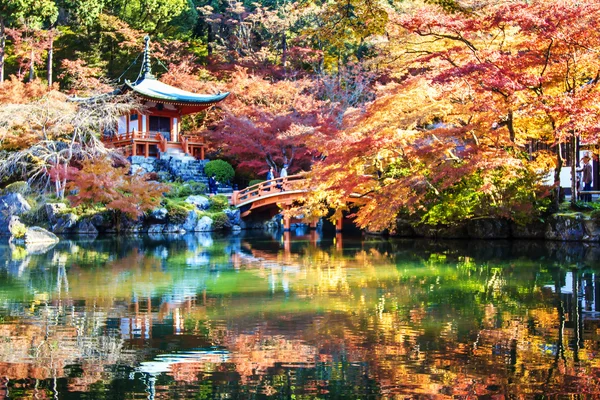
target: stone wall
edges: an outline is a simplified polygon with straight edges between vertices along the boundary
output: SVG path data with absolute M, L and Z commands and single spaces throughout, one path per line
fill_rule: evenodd
M 600 221 L 592 219 L 581 213 L 570 213 L 566 214 L 553 214 L 547 220 L 534 222 L 526 225 L 520 225 L 508 220 L 501 219 L 485 218 L 471 220 L 464 223 L 450 226 L 439 225 L 435 226 L 418 224 L 414 225 L 409 221 L 402 219 L 397 219 L 396 231 L 392 236 L 403 237 L 421 237 L 445 239 L 542 239 L 560 241 L 572 241 L 595 242 L 600 241 Z
M 161 181 L 169 181 L 180 180 L 184 182 L 193 181 L 207 183 L 207 178 L 204 173 L 204 167 L 208 160 L 197 160 L 189 156 L 177 157 L 165 157 L 161 159 L 152 158 L 148 158 L 141 156 L 132 156 L 130 159 L 132 173 L 157 173 Z

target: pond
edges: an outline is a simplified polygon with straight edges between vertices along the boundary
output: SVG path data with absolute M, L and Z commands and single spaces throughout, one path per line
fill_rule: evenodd
M 153 236 L 64 240 L 54 247 L 32 254 L 4 242 L 0 244 L 0 398 L 112 399 L 173 398 L 216 399 L 266 399 L 559 398 L 598 398 L 600 389 L 600 246 L 573 243 L 506 241 L 434 241 L 330 236 L 315 232 L 296 231 L 288 242 L 281 234 L 244 233 L 234 236 L 187 235 L 175 237 Z

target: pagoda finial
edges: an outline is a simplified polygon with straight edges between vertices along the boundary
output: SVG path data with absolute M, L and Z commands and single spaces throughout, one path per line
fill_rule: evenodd
M 154 77 L 152 74 L 151 69 L 150 54 L 150 50 L 149 46 L 150 38 L 147 34 L 144 38 L 145 42 L 145 46 L 143 59 L 142 72 L 142 79 L 147 79 L 145 78 L 153 79 Z

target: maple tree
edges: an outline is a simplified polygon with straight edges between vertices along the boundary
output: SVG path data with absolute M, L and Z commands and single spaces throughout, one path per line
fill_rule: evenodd
M 15 178 L 24 179 L 43 188 L 48 188 L 51 183 L 49 173 L 51 169 L 62 169 L 65 173 L 54 175 L 54 184 L 55 192 L 58 197 L 63 197 L 68 177 L 68 169 L 76 161 L 108 155 L 109 152 L 100 141 L 99 134 L 105 128 L 112 129 L 116 124 L 119 116 L 129 111 L 136 103 L 124 96 L 120 101 L 109 96 L 97 97 L 81 103 L 69 101 L 65 95 L 55 90 L 44 93 L 40 88 L 41 83 L 24 84 L 14 79 L 1 85 L 7 88 L 7 93 L 23 96 L 34 96 L 42 94 L 39 98 L 7 98 L 0 108 L 0 148 L 1 152 L 0 174 L 1 178 Z
M 573 2 L 549 3 L 535 2 L 487 3 L 471 12 L 452 13 L 430 6 L 399 13 L 390 12 L 388 39 L 380 44 L 381 61 L 388 59 L 388 73 L 395 81 L 380 89 L 378 98 L 365 112 L 346 114 L 342 137 L 332 137 L 321 148 L 329 157 L 314 169 L 314 184 L 319 189 L 300 212 L 312 211 L 325 216 L 328 206 L 336 209 L 336 219 L 351 196 L 362 196 L 355 221 L 362 227 L 394 229 L 396 217 L 404 212 L 418 216 L 425 223 L 448 223 L 484 216 L 498 216 L 520 220 L 544 209 L 542 198 L 547 191 L 541 183 L 551 168 L 560 171 L 564 156 L 559 145 L 579 136 L 590 142 L 598 141 L 597 92 L 596 78 L 598 71 L 593 48 L 598 48 L 598 35 L 585 33 L 598 17 L 598 5 Z M 531 142 L 542 141 L 554 147 L 557 157 L 554 162 L 548 152 L 529 150 Z
M 169 186 L 148 180 L 146 175 L 128 174 L 128 168 L 114 168 L 111 160 L 107 158 L 91 159 L 83 161 L 81 169 L 70 168 L 67 187 L 70 192 L 77 193 L 67 197 L 73 206 L 102 206 L 113 213 L 117 227 L 120 227 L 122 214 L 135 220 L 146 212 L 159 206 L 164 193 L 168 192 Z
M 271 82 L 262 77 L 249 74 L 245 69 L 236 69 L 227 87 L 232 93 L 231 99 L 224 104 L 224 118 L 210 135 L 219 143 L 225 153 L 236 158 L 240 167 L 248 167 L 256 170 L 265 169 L 265 164 L 279 170 L 283 164 L 288 164 L 290 168 L 308 167 L 314 157 L 312 149 L 306 145 L 307 139 L 321 128 L 323 115 L 319 112 L 322 104 L 310 91 L 311 81 L 307 79 L 283 80 Z

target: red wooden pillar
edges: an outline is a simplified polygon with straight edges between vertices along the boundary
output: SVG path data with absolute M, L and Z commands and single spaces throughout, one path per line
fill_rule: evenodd
M 336 232 L 335 240 L 336 250 L 341 251 L 343 247 L 342 235 L 341 232 Z
M 200 151 L 200 159 L 203 160 L 204 160 L 205 156 L 204 146 L 201 146 Z
M 149 156 L 149 143 L 146 143 L 145 146 L 145 157 L 148 158 Z
M 336 233 L 340 233 L 342 232 L 343 222 L 343 217 L 340 217 L 340 218 L 336 220 Z
M 291 229 L 291 219 L 289 216 L 285 216 L 285 214 L 283 219 L 284 225 L 284 232 L 289 232 Z
M 317 228 L 318 220 L 312 220 L 309 224 L 309 229 L 312 230 L 316 230 Z

